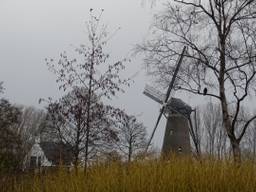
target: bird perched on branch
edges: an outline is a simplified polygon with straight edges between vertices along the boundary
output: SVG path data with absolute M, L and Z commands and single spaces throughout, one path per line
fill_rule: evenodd
M 207 90 L 206 86 L 203 91 L 203 95 L 206 95 L 208 90 Z

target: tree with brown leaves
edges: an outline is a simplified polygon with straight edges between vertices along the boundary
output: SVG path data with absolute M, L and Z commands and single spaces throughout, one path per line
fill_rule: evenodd
M 94 115 L 97 115 L 97 106 L 94 101 L 96 97 L 99 102 L 105 99 L 110 99 L 119 92 L 124 92 L 123 87 L 129 85 L 130 79 L 122 79 L 119 73 L 125 69 L 124 62 L 128 61 L 125 59 L 112 63 L 110 60 L 110 55 L 104 52 L 108 42 L 112 36 L 109 36 L 106 30 L 106 26 L 101 23 L 103 9 L 99 16 L 95 16 L 92 9 L 90 12 L 90 19 L 87 24 L 88 40 L 87 44 L 83 44 L 75 49 L 76 57 L 72 58 L 68 57 L 66 52 L 62 53 L 58 62 L 57 63 L 52 59 L 46 60 L 50 70 L 54 72 L 57 76 L 57 82 L 61 90 L 72 90 L 76 87 L 81 87 L 77 90 L 86 90 L 86 96 L 82 93 L 76 93 L 80 98 L 81 105 L 86 107 L 83 112 L 83 118 L 86 119 L 85 124 L 86 129 L 85 136 L 84 151 L 85 173 L 88 162 L 90 140 L 90 136 L 92 132 L 93 123 L 92 119 L 95 119 Z M 113 116 L 120 115 L 115 112 L 118 110 L 114 110 Z

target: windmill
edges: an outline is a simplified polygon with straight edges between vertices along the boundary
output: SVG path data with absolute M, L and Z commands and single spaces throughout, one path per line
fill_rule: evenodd
M 184 56 L 186 50 L 185 46 L 182 51 L 181 55 L 178 61 L 172 78 L 167 91 L 165 95 L 151 87 L 146 85 L 145 89 L 143 93 L 150 98 L 162 105 L 161 109 L 151 136 L 147 145 L 146 151 L 150 145 L 153 138 L 156 130 L 161 119 L 163 115 L 167 118 L 167 122 L 165 132 L 164 140 L 162 150 L 163 153 L 171 153 L 169 152 L 177 153 L 181 153 L 188 154 L 191 150 L 189 133 L 191 132 L 190 128 L 191 124 L 190 115 L 192 111 L 193 111 L 191 107 L 178 98 L 170 97 L 173 87 Z

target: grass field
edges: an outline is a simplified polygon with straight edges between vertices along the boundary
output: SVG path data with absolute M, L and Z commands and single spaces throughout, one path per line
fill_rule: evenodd
M 128 165 L 118 163 L 114 163 L 106 165 L 97 165 L 90 167 L 87 175 L 84 175 L 82 171 L 77 176 L 73 173 L 68 173 L 60 169 L 59 171 L 39 176 L 33 176 L 29 175 L 21 177 L 17 180 L 5 185 L 7 188 L 1 191 L 34 192 L 85 192 L 89 191 L 96 192 L 165 192 L 169 191 L 182 192 L 186 191 L 199 192 L 205 192 L 210 191 L 214 192 L 221 191 L 225 192 L 238 191 L 236 192 L 256 191 L 256 166 L 251 162 L 243 162 L 243 165 L 237 166 L 230 162 L 207 160 L 202 161 L 201 163 L 195 160 L 189 159 L 174 158 L 168 161 L 155 160 L 140 162 L 134 162 Z

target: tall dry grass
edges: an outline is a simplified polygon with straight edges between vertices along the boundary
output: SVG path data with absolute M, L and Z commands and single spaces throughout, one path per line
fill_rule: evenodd
M 120 164 L 122 163 L 102 164 L 95 165 L 90 167 L 86 176 L 80 171 L 77 176 L 73 173 L 69 173 L 61 169 L 54 173 L 49 173 L 44 175 L 24 176 L 11 183 L 13 185 L 6 191 L 23 192 L 88 192 L 86 191 L 98 192 L 170 192 L 174 191 L 179 192 L 189 191 L 194 192 L 214 192 L 221 191 L 225 192 L 238 191 L 236 192 L 256 191 L 256 167 L 254 163 L 250 162 L 245 162 L 239 166 L 227 161 L 223 161 L 205 160 L 201 162 L 192 159 L 180 158 L 173 158 L 169 161 L 155 160 L 139 162 L 134 162 L 128 165 Z

